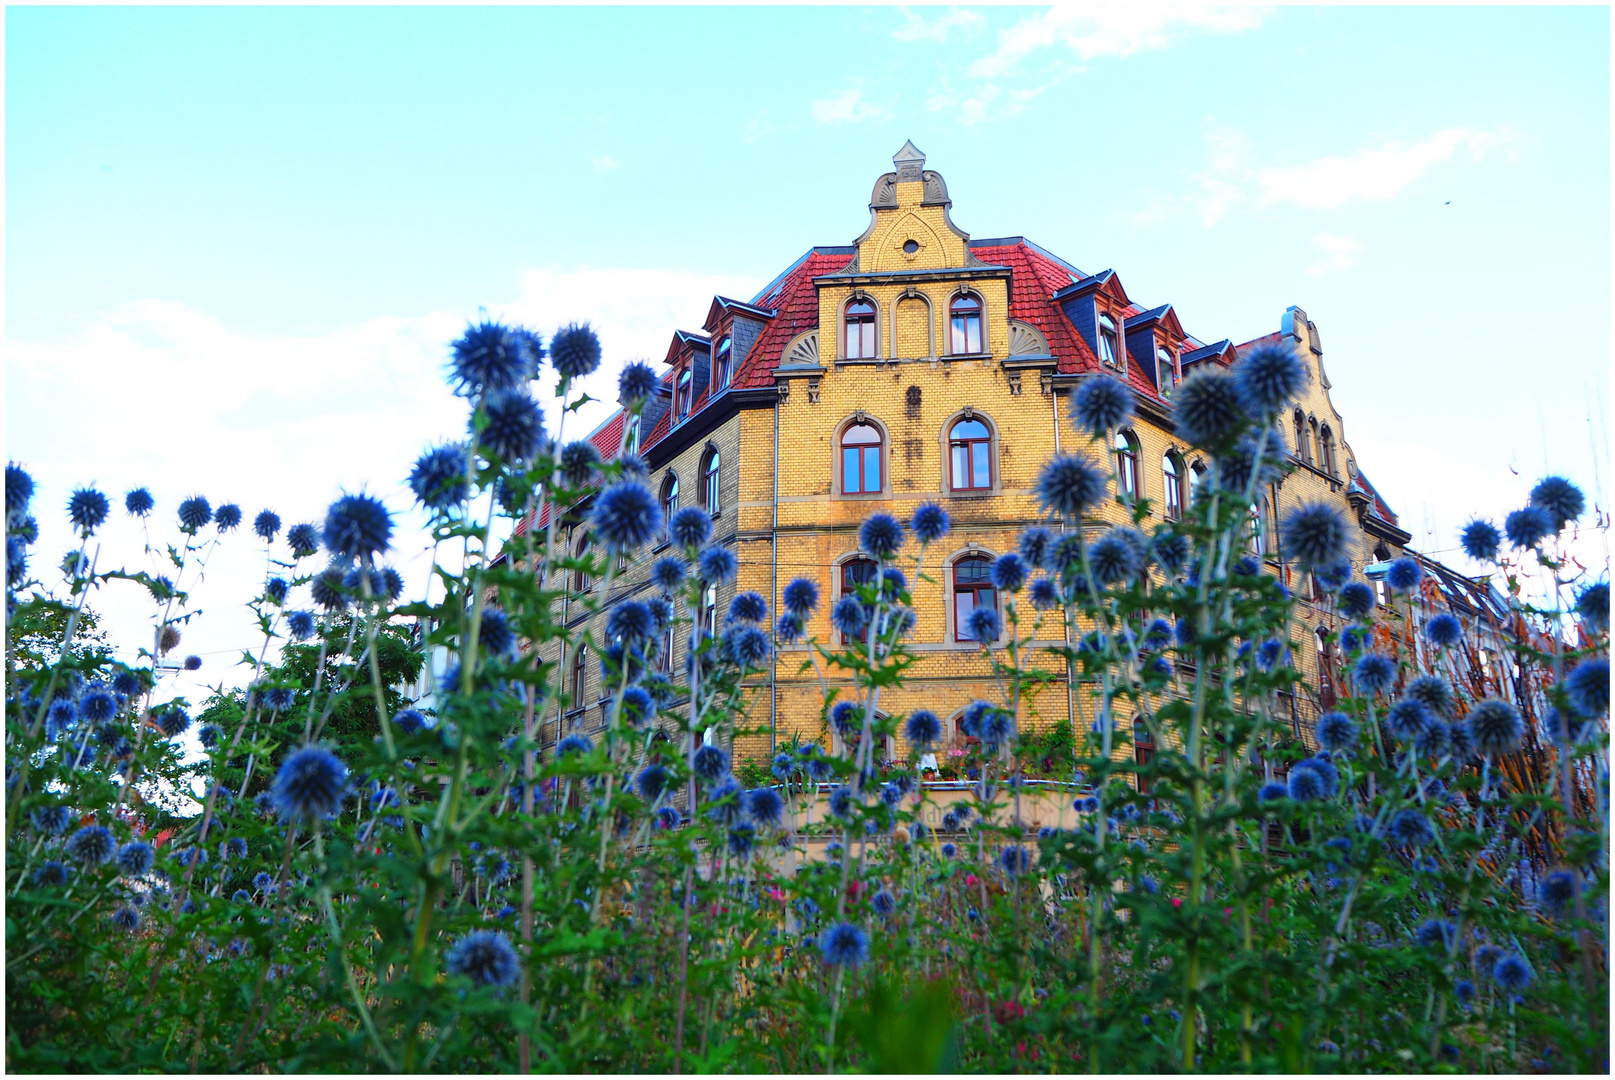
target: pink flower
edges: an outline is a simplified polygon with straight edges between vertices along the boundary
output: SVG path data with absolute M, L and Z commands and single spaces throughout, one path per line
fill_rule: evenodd
M 1175 908 L 1180 908 L 1182 904 L 1182 898 L 1173 898 L 1171 901 L 1172 906 Z
M 967 875 L 965 883 L 968 887 L 973 887 L 977 885 L 979 881 L 978 877 L 972 873 Z

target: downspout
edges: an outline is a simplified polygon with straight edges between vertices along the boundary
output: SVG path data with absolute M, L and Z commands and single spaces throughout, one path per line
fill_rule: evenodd
M 772 576 L 772 608 L 777 612 L 779 604 L 778 563 L 778 548 L 779 450 L 779 401 L 777 395 L 773 406 L 774 420 L 773 447 L 773 490 L 771 540 Z M 770 675 L 770 759 L 776 753 L 777 741 L 777 671 L 779 658 L 776 651 L 772 656 Z
M 1061 452 L 1059 414 L 1059 390 L 1051 384 L 1050 393 L 1053 405 L 1053 427 L 1056 458 Z M 1068 723 L 1075 738 L 1074 689 L 1071 665 L 1067 664 L 1067 689 Z M 1069 620 L 1062 618 L 1062 635 L 1067 648 L 1071 645 Z M 1066 530 L 1065 521 L 1062 514 L 1059 527 L 1063 536 Z

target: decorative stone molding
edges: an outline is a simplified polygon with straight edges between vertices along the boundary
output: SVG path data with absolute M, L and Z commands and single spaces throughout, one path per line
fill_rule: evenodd
M 1051 352 L 1047 339 L 1040 331 L 1030 324 L 1011 318 L 1010 323 L 1009 356 L 1049 356 Z
M 820 365 L 819 350 L 819 329 L 815 328 L 797 336 L 787 347 L 784 354 L 783 365 L 788 367 L 801 366 L 816 366 Z

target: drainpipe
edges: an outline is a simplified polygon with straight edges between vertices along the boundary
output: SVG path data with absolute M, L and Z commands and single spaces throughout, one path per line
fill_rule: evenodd
M 778 548 L 779 452 L 779 402 L 777 398 L 773 406 L 774 419 L 772 528 L 771 533 L 772 581 L 772 611 L 777 615 L 780 598 L 778 580 Z M 777 670 L 779 659 L 776 652 L 771 654 L 770 684 L 770 759 L 776 753 L 777 741 Z
M 1058 390 L 1051 384 L 1050 393 L 1053 404 L 1053 429 L 1056 457 L 1061 453 L 1059 395 Z M 1075 738 L 1074 699 L 1074 687 L 1071 676 L 1072 672 L 1071 665 L 1067 664 L 1067 689 L 1068 723 Z M 1070 646 L 1070 628 L 1066 620 L 1062 617 L 1062 633 L 1066 646 Z M 1059 525 L 1063 536 L 1066 530 L 1063 514 Z

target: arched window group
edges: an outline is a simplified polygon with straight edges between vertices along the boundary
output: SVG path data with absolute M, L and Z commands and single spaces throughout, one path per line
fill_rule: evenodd
M 956 354 L 979 354 L 984 352 L 982 330 L 982 306 L 980 300 L 970 294 L 961 294 L 953 299 L 950 305 L 951 335 L 951 353 Z
M 1313 460 L 1307 420 L 1303 414 L 1298 408 L 1293 415 L 1293 420 L 1296 456 L 1304 463 L 1312 464 Z

